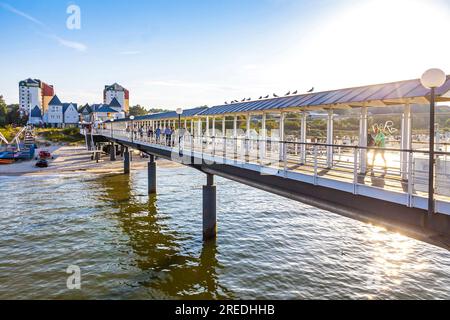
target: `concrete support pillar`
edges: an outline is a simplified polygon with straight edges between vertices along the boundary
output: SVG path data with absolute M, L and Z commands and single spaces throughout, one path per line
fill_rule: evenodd
M 302 111 L 301 116 L 300 141 L 302 144 L 300 148 L 301 156 L 301 164 L 305 164 L 306 162 L 306 151 L 307 149 L 305 144 L 307 140 L 307 113 Z
M 334 144 L 334 114 L 333 110 L 329 110 L 328 112 L 327 121 L 327 144 L 330 145 Z M 334 148 L 328 145 L 327 150 L 327 166 L 328 168 L 332 168 L 333 164 L 333 152 Z
M 110 148 L 110 161 L 116 161 L 116 148 L 114 143 L 112 142 L 111 141 Z
M 148 194 L 156 194 L 157 190 L 156 185 L 157 187 L 156 180 L 156 172 L 157 166 L 155 161 L 155 157 L 154 155 L 150 155 L 150 160 L 148 163 Z
M 130 153 L 128 148 L 125 148 L 124 155 L 124 174 L 129 174 L 130 172 Z
M 203 188 L 203 237 L 204 241 L 213 240 L 216 238 L 217 233 L 216 210 L 216 187 L 214 184 L 214 175 L 207 174 L 207 184 Z
M 412 125 L 411 106 L 408 102 L 404 108 L 404 113 L 403 111 L 401 126 L 401 149 L 406 150 L 410 150 L 412 143 Z M 409 171 L 409 152 L 402 152 L 400 156 L 401 158 L 401 171 L 403 180 L 407 180 Z
M 359 142 L 359 146 L 362 147 L 367 147 L 368 139 L 368 110 L 366 106 L 363 106 L 360 111 L 360 123 Z M 366 174 L 367 170 L 367 150 L 361 149 L 360 152 L 360 158 L 359 163 L 360 161 L 359 169 L 361 174 Z

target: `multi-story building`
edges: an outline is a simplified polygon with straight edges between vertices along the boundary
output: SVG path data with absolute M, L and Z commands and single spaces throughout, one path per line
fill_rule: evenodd
M 112 84 L 114 85 L 109 85 L 105 86 L 105 88 L 103 92 L 103 103 L 110 106 L 114 99 L 116 99 L 118 103 L 119 103 L 121 107 L 121 111 L 127 113 L 129 112 L 129 91 L 120 85 L 116 83 Z
M 22 115 L 29 115 L 33 109 L 37 106 L 41 109 L 42 114 L 46 112 L 48 108 L 48 104 L 54 95 L 54 90 L 53 86 L 47 84 L 38 79 L 30 79 L 24 80 L 19 82 L 19 103 L 20 111 Z

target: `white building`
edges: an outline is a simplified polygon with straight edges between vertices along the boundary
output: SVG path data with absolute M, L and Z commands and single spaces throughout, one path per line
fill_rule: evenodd
M 48 104 L 54 94 L 53 86 L 47 84 L 38 79 L 30 79 L 24 80 L 19 82 L 19 103 L 20 111 L 22 115 L 29 115 L 33 109 L 37 106 L 41 109 L 42 114 L 47 111 Z
M 45 117 L 46 119 L 46 123 L 54 127 L 62 127 L 64 122 L 63 105 L 57 96 L 55 95 L 49 103 L 48 108 L 47 116 Z
M 80 118 L 78 111 L 78 107 L 76 103 L 63 103 L 63 122 L 65 127 L 69 126 L 78 125 Z
M 37 105 L 40 109 L 42 105 L 41 100 L 41 91 L 40 84 L 39 80 L 31 79 L 27 79 L 19 83 L 19 104 L 20 110 L 22 114 L 30 114 L 32 109 Z
M 129 112 L 129 91 L 120 85 L 116 83 L 112 84 L 114 85 L 109 85 L 105 86 L 105 88 L 103 92 L 104 99 L 103 103 L 107 105 L 111 105 L 113 102 L 115 98 L 121 107 L 121 111 L 127 113 Z M 115 107 L 114 105 L 111 107 Z
M 39 126 L 43 124 L 41 109 L 37 105 L 31 110 L 28 123 L 37 126 Z

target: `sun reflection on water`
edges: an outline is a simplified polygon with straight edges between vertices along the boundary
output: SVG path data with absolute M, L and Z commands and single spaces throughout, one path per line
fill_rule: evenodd
M 386 291 L 390 291 L 394 287 L 401 286 L 404 281 L 408 279 L 408 274 L 412 272 L 420 272 L 428 269 L 429 264 L 420 257 L 416 255 L 416 242 L 399 233 L 393 233 L 388 231 L 384 228 L 378 226 L 370 225 L 366 230 L 365 235 L 367 242 L 371 244 L 371 249 L 372 261 L 369 263 L 367 277 L 367 286 L 371 294 L 367 294 L 366 298 L 371 299 Z

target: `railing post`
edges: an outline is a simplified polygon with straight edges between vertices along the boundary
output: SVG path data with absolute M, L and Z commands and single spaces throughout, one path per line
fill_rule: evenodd
M 358 183 L 358 168 L 359 170 L 358 163 L 358 154 L 359 152 L 358 147 L 354 147 L 354 166 L 353 171 L 354 169 L 353 185 L 354 183 L 353 190 L 353 194 L 358 194 L 358 187 L 357 189 Z
M 283 142 L 283 150 L 284 166 L 284 175 L 286 179 L 287 177 L 287 149 L 286 142 Z
M 226 164 L 227 148 L 227 140 L 225 136 L 223 138 L 223 163 Z
M 238 141 L 236 135 L 233 139 L 234 143 L 234 157 L 235 163 L 237 163 L 238 155 L 238 149 L 237 145 Z
M 318 176 L 317 178 L 318 172 L 318 154 L 317 145 L 314 145 L 314 175 L 313 179 L 314 181 L 314 185 L 317 185 L 318 183 Z
M 408 156 L 408 206 L 411 207 L 413 206 L 413 195 L 414 189 L 413 191 L 414 185 L 414 163 L 413 152 L 411 151 L 409 151 Z

